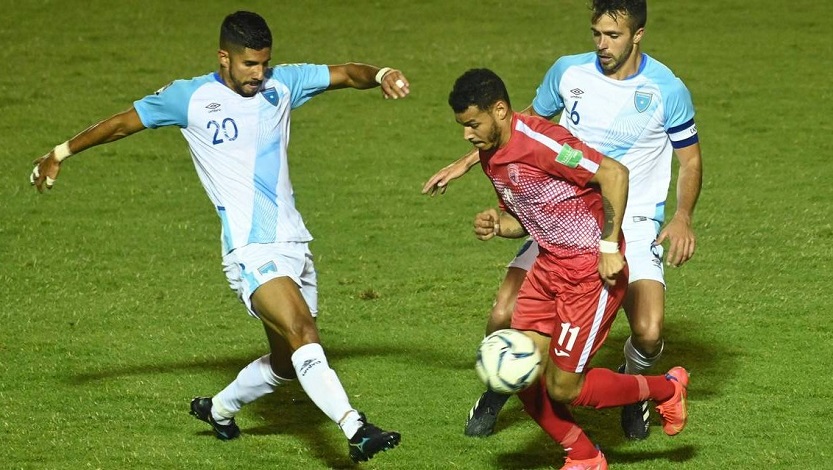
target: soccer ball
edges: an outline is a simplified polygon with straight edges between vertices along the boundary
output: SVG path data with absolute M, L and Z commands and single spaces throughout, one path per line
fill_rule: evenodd
M 513 329 L 503 329 L 494 332 L 483 339 L 479 346 L 475 368 L 478 375 L 487 387 L 493 391 L 505 394 L 512 394 L 521 391 L 537 380 L 540 373 L 541 356 L 532 339 L 521 332 Z

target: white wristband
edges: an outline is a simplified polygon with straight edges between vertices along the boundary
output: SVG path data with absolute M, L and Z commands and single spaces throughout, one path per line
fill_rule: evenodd
M 69 148 L 68 141 L 60 144 L 53 149 L 54 157 L 56 161 L 61 162 L 65 159 L 72 155 L 72 153 Z
M 379 70 L 375 76 L 375 81 L 380 84 L 381 84 L 382 80 L 386 74 L 392 70 L 390 67 L 384 67 L 380 69 Z
M 600 253 L 604 253 L 608 254 L 619 253 L 619 246 L 617 242 L 613 242 L 604 240 L 600 240 L 599 246 L 600 250 Z

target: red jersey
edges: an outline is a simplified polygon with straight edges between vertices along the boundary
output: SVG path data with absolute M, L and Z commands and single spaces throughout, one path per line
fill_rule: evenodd
M 603 156 L 571 134 L 566 128 L 543 119 L 514 113 L 510 139 L 503 148 L 479 152 L 483 170 L 492 182 L 500 200 L 501 209 L 512 213 L 541 248 L 558 258 L 567 258 L 582 254 L 597 254 L 604 220 L 603 205 L 598 187 L 587 185 L 598 169 Z

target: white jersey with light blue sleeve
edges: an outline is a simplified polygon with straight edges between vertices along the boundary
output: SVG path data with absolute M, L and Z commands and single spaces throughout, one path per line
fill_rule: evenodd
M 689 91 L 667 66 L 643 53 L 638 73 L 623 80 L 612 79 L 604 75 L 593 52 L 559 58 L 549 70 L 538 89 L 532 104 L 534 111 L 542 116 L 552 117 L 561 112 L 560 124 L 568 128 L 574 135 L 600 152 L 624 164 L 630 170 L 630 190 L 625 216 L 625 221 L 646 217 L 660 222 L 664 221 L 664 209 L 671 177 L 671 161 L 674 148 L 683 148 L 699 142 L 694 119 L 694 109 Z
M 313 239 L 296 208 L 287 165 L 287 151 L 290 129 L 290 111 L 329 87 L 329 71 L 326 65 L 295 64 L 278 66 L 268 69 L 260 90 L 254 97 L 243 97 L 225 85 L 219 74 L 213 73 L 188 80 L 177 80 L 155 93 L 135 102 L 134 106 L 142 122 L 147 128 L 178 125 L 188 144 L 199 177 L 221 220 L 222 230 L 222 251 L 224 255 L 242 246 L 255 243 L 292 242 L 307 242 Z

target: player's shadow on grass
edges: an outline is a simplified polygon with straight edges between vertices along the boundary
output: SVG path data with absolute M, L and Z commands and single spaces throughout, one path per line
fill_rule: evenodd
M 151 364 L 140 364 L 108 368 L 99 371 L 78 373 L 66 377 L 67 382 L 74 385 L 84 385 L 88 383 L 126 376 L 130 376 L 175 373 L 187 371 L 216 372 L 221 372 L 231 380 L 239 371 L 253 360 L 269 351 L 264 347 L 252 349 L 250 353 L 214 358 L 209 358 L 172 362 L 155 362 Z M 411 357 L 414 351 L 406 346 L 396 343 L 387 343 L 371 345 L 331 346 L 323 345 L 329 362 L 337 369 L 337 363 L 340 358 L 399 356 L 404 360 L 413 360 Z
M 517 451 L 501 453 L 495 456 L 495 467 L 508 470 L 556 468 L 563 463 L 564 451 L 545 435 L 538 438 L 528 442 L 524 448 Z M 664 450 L 625 451 L 607 447 L 602 448 L 609 465 L 629 463 L 653 463 L 662 468 L 689 461 L 695 457 L 697 449 L 689 444 L 672 449 Z
M 619 408 L 599 410 L 573 408 L 573 414 L 593 443 L 599 445 L 606 457 L 609 464 L 637 463 L 652 464 L 661 468 L 689 461 L 697 456 L 697 448 L 691 444 L 677 445 L 666 436 L 657 422 L 652 426 L 649 440 L 658 439 L 667 441 L 662 444 L 668 448 L 658 450 L 654 444 L 651 449 L 638 450 L 640 443 L 628 441 L 624 438 L 619 423 Z M 539 428 L 536 438 L 530 440 L 523 448 L 516 451 L 498 453 L 495 457 L 495 467 L 503 469 L 533 469 L 558 467 L 562 463 L 565 456 L 564 450 Z M 512 420 L 530 419 L 519 405 L 516 409 L 510 403 L 500 419 L 508 418 Z M 500 433 L 503 428 L 499 419 L 496 433 Z M 500 438 L 494 436 L 489 439 Z
M 232 371 L 238 371 L 258 356 L 256 352 L 249 356 L 227 356 L 229 357 L 163 363 L 158 361 L 152 364 L 140 364 L 106 369 L 94 372 L 78 373 L 68 377 L 67 382 L 74 385 L 85 385 L 92 382 L 127 376 L 177 373 L 187 371 L 215 372 L 220 371 L 227 375 Z
M 303 450 L 329 468 L 352 468 L 356 466 L 349 458 L 346 438 L 337 428 L 315 405 L 307 396 L 297 380 L 246 406 L 245 411 L 259 416 L 263 424 L 248 428 L 245 420 L 237 420 L 243 435 L 279 436 L 285 435 L 303 442 Z M 216 390 L 225 385 L 225 380 L 231 380 L 240 369 L 264 352 L 258 349 L 250 354 L 200 360 L 134 365 L 71 375 L 67 380 L 70 384 L 83 386 L 92 383 L 127 376 L 135 376 L 189 372 L 203 372 L 223 377 L 217 381 Z M 362 347 L 328 348 L 328 358 L 335 369 L 338 369 L 338 357 L 397 355 L 407 356 L 410 352 L 406 349 L 387 344 Z M 213 438 L 214 434 L 206 424 L 205 430 L 195 431 L 195 435 Z
M 249 410 L 262 418 L 263 424 L 253 427 L 241 427 L 242 432 L 247 435 L 274 436 L 284 435 L 302 441 L 305 452 L 328 468 L 351 468 L 355 465 L 349 458 L 346 438 L 337 428 L 315 405 L 305 394 L 299 384 L 296 382 L 281 389 L 248 405 Z
M 297 382 L 296 382 L 278 389 L 273 393 L 261 398 L 246 406 L 244 415 L 237 420 L 243 440 L 248 436 L 272 436 L 278 439 L 285 438 L 300 442 L 299 446 L 312 459 L 316 460 L 328 468 L 338 469 L 355 467 L 354 463 L 349 459 L 346 439 L 334 425 L 312 402 L 305 394 Z M 201 437 L 214 439 L 214 432 L 205 424 L 205 429 L 194 433 Z M 248 426 L 252 422 L 251 413 L 259 417 L 260 425 Z

